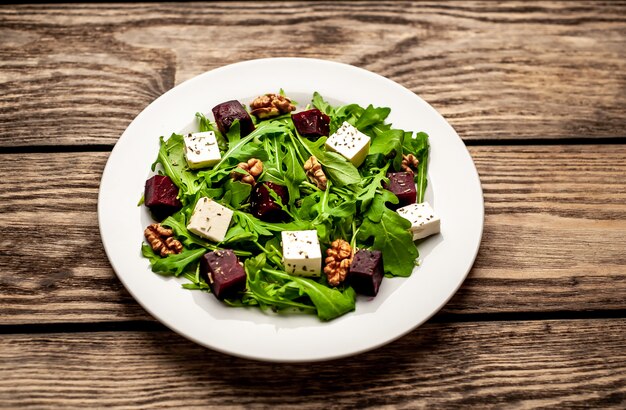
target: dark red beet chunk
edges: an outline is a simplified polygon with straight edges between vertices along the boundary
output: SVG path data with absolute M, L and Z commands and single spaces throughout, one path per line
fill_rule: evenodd
M 209 285 L 212 291 L 218 299 L 222 300 L 225 298 L 234 296 L 239 292 L 245 290 L 246 280 L 246 274 L 244 268 L 240 265 L 237 257 L 232 250 L 219 250 L 205 253 L 200 261 L 200 272 L 202 276 Z
M 291 115 L 295 127 L 300 135 L 304 136 L 304 137 L 316 139 L 322 136 L 328 136 L 330 131 L 329 127 L 330 119 L 327 115 L 323 113 L 318 109 L 312 109 Z
M 281 208 L 271 195 L 269 189 L 273 190 L 278 196 L 280 198 L 283 205 L 287 205 L 289 201 L 289 195 L 286 187 L 269 181 L 256 184 L 251 195 L 251 204 L 252 214 L 258 218 L 267 222 L 277 222 L 284 221 L 288 218 L 288 214 Z
M 389 208 L 396 209 L 416 202 L 417 196 L 417 192 L 413 173 L 407 172 L 397 172 L 395 173 L 388 173 L 389 183 L 385 185 L 385 189 L 389 190 L 397 196 L 399 200 L 399 204 L 388 204 Z
M 156 175 L 146 181 L 144 195 L 144 203 L 150 210 L 156 219 L 161 220 L 181 209 L 182 205 L 178 198 L 179 189 L 168 176 Z
M 348 277 L 349 283 L 354 289 L 358 293 L 368 296 L 376 296 L 384 275 L 382 259 L 382 254 L 380 251 L 358 250 L 354 256 L 349 271 Z
M 224 134 L 228 132 L 232 124 L 235 120 L 239 120 L 240 130 L 240 134 L 242 137 L 248 135 L 255 129 L 251 117 L 239 101 L 233 100 L 216 105 L 212 110 L 217 125 L 220 132 Z

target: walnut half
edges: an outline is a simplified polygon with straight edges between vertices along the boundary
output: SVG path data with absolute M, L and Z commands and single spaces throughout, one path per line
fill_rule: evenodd
M 294 111 L 297 108 L 291 102 L 291 100 L 281 95 L 275 94 L 266 94 L 256 98 L 250 103 L 251 113 L 253 115 L 259 119 L 265 119 L 274 117 Z
M 338 239 L 332 242 L 331 246 L 327 251 L 327 256 L 325 260 L 326 265 L 324 268 L 324 272 L 327 276 L 329 285 L 337 286 L 345 280 L 349 268 L 352 262 L 353 253 L 350 244 L 346 241 L 342 239 Z
M 304 170 L 306 171 L 306 175 L 320 190 L 325 191 L 327 188 L 327 179 L 325 174 L 322 169 L 321 165 L 315 156 L 311 156 L 304 164 Z
M 173 230 L 164 227 L 157 223 L 153 223 L 146 228 L 144 232 L 145 237 L 155 253 L 159 254 L 163 257 L 173 254 L 177 254 L 182 252 L 183 248 L 182 244 L 178 240 L 173 237 Z
M 419 160 L 412 154 L 403 154 L 402 164 L 401 167 L 403 171 L 408 172 L 414 173 L 417 171 L 419 164 Z
M 258 176 L 262 173 L 263 169 L 263 164 L 261 160 L 256 158 L 251 158 L 246 162 L 242 162 L 237 165 L 237 168 L 242 170 L 246 172 L 245 174 L 240 172 L 234 171 L 231 173 L 231 177 L 234 180 L 239 180 L 244 183 L 254 185 Z

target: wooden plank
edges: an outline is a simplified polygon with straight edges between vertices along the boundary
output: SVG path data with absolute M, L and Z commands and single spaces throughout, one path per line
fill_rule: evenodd
M 589 3 L 547 2 L 497 4 L 489 2 L 442 3 L 361 1 L 357 2 L 282 2 L 272 8 L 263 2 L 221 2 L 206 4 L 70 4 L 4 6 L 0 10 L 0 147 L 36 145 L 113 144 L 134 116 L 159 95 L 179 83 L 212 68 L 243 60 L 266 57 L 297 56 L 323 58 L 357 65 L 389 77 L 417 93 L 439 110 L 465 139 L 623 137 L 626 114 L 626 5 L 622 2 Z
M 99 407 L 142 408 L 222 406 L 288 408 L 363 408 L 367 406 L 418 407 L 490 407 L 623 408 L 626 403 L 626 343 L 624 339 L 625 319 L 603 320 L 541 321 L 428 324 L 391 344 L 368 353 L 327 363 L 291 364 L 269 364 L 230 357 L 205 349 L 170 332 L 115 332 L 0 335 L 0 407 L 7 408 L 28 406 L 43 407 Z
M 447 312 L 517 311 L 620 309 L 626 308 L 626 253 L 626 146 L 571 146 L 505 147 L 469 147 L 480 175 L 485 199 L 485 224 L 481 248 L 473 269 L 463 286 L 446 307 Z
M 96 211 L 99 182 L 109 153 L 49 154 L 2 155 L 0 162 L 3 177 L 0 182 L 0 285 L 3 295 L 2 310 L 0 323 L 31 323 L 36 322 L 146 319 L 147 314 L 124 289 L 112 270 L 101 243 Z
M 450 313 L 526 312 L 626 309 L 626 178 L 626 146 L 580 146 L 471 147 L 470 151 L 481 175 L 486 201 L 486 216 L 483 243 L 474 267 L 464 285 L 443 311 Z M 99 181 L 108 153 L 58 153 L 54 154 L 5 154 L 0 156 L 0 267 L 0 324 L 107 321 L 148 319 L 147 314 L 130 297 L 112 271 L 102 248 L 97 224 L 96 207 Z

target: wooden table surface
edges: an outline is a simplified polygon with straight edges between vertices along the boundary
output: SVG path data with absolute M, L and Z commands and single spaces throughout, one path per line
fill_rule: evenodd
M 137 408 L 235 406 L 326 408 L 331 407 L 626 407 L 626 3 L 609 1 L 593 3 L 547 2 L 355 2 L 232 2 L 180 4 L 104 4 L 2 5 L 0 14 L 0 407 L 109 407 Z M 457 295 L 429 322 L 387 346 L 352 358 L 312 364 L 269 364 L 227 356 L 201 347 L 171 332 L 146 313 L 125 290 L 111 268 L 100 241 L 96 212 L 100 176 L 112 147 L 131 120 L 154 99 L 180 82 L 211 69 L 242 60 L 280 56 L 316 57 L 353 64 L 388 77 L 420 95 L 446 117 L 467 144 L 481 176 L 486 211 L 483 241 L 475 265 Z

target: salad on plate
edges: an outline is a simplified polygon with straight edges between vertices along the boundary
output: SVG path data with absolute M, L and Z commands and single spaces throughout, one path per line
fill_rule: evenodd
M 183 277 L 189 281 L 183 287 L 212 293 L 227 305 L 239 307 L 256 307 L 277 312 L 301 312 L 315 314 L 324 322 L 355 310 L 356 294 L 375 297 L 384 278 L 411 276 L 418 259 L 418 251 L 415 241 L 439 232 L 440 220 L 424 197 L 427 181 L 429 145 L 427 134 L 393 128 L 388 122 L 389 108 L 352 104 L 333 106 L 316 92 L 302 110 L 282 90 L 277 94 L 267 94 L 257 97 L 246 107 L 236 100 L 223 102 L 212 109 L 212 116 L 196 113 L 199 132 L 161 137 L 159 151 L 140 204 L 148 207 L 155 222 L 145 228 L 141 254 L 150 261 L 152 271 L 162 275 Z

